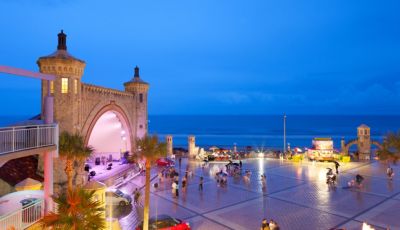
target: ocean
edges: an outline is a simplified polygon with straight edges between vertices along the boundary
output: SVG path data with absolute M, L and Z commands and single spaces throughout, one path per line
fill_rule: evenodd
M 174 147 L 182 147 L 187 148 L 187 141 L 188 135 L 194 135 L 196 139 L 196 146 L 205 147 L 215 146 L 229 148 L 233 148 L 235 143 L 240 149 L 246 146 L 251 146 L 255 149 L 283 149 L 283 115 L 200 115 L 154 115 L 149 117 L 149 132 L 153 134 L 158 134 L 161 140 L 165 140 L 165 135 L 172 134 Z M 287 115 L 286 120 L 286 138 L 291 147 L 310 147 L 312 143 L 312 139 L 316 137 L 331 137 L 334 141 L 334 145 L 336 149 L 340 149 L 340 141 L 342 137 L 347 141 L 357 138 L 357 127 L 362 124 L 368 125 L 371 129 L 371 137 L 373 140 L 382 141 L 384 135 L 391 131 L 396 133 L 400 126 L 400 115 L 395 115 L 391 116 L 387 115 L 360 116 L 356 115 Z
M 283 143 L 283 115 L 149 115 L 149 132 L 152 134 L 158 134 L 161 140 L 165 140 L 165 136 L 169 134 L 173 135 L 173 141 L 174 147 L 180 147 L 187 148 L 187 139 L 189 135 L 194 135 L 196 139 L 196 145 L 207 148 L 214 145 L 219 147 L 232 148 L 235 143 L 239 149 L 247 146 L 251 146 L 255 149 L 282 149 Z M 287 115 L 286 122 L 287 143 L 292 147 L 310 147 L 313 138 L 318 137 L 331 137 L 334 141 L 335 148 L 340 149 L 340 139 L 343 137 L 346 141 L 355 139 L 357 135 L 357 127 L 362 124 L 368 125 L 371 129 L 371 136 L 373 140 L 382 141 L 384 135 L 391 131 L 396 133 L 400 126 L 400 115 L 370 115 L 366 116 L 352 115 Z M 0 127 L 8 125 L 31 117 L 33 116 L 0 116 Z

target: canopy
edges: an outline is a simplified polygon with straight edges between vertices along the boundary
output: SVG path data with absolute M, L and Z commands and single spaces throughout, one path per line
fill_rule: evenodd
M 18 183 L 15 185 L 15 189 L 18 191 L 29 190 L 41 190 L 42 186 L 42 183 L 38 181 L 31 178 L 27 178 L 22 181 Z

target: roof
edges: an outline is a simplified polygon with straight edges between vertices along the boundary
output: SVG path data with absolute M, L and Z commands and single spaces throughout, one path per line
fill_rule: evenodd
M 41 184 L 41 182 L 33 179 L 31 178 L 27 178 L 23 180 L 15 185 L 16 186 L 21 187 L 25 187 L 34 186 L 40 184 Z
M 49 55 L 38 58 L 40 59 L 38 60 L 43 59 L 60 59 L 71 60 L 75 60 L 80 62 L 85 63 L 84 61 L 76 58 L 69 53 L 65 50 L 56 50 L 55 52 Z
M 358 128 L 370 128 L 370 127 L 364 124 L 360 124 L 362 125 L 358 126 Z

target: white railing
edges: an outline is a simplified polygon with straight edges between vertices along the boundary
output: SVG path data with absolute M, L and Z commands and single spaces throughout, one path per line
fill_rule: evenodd
M 9 230 L 21 230 L 25 229 L 39 221 L 43 216 L 44 212 L 44 202 L 43 200 L 39 200 L 34 203 L 14 212 L 9 214 L 5 216 L 1 216 L 0 219 L 0 229 Z
M 37 125 L 19 126 L 0 128 L 0 155 L 2 154 L 19 151 L 37 148 L 54 145 L 57 145 L 58 137 L 58 128 L 57 124 L 50 124 L 48 125 Z

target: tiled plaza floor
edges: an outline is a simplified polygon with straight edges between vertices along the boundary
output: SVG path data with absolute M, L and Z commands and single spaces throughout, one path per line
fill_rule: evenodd
M 400 166 L 394 166 L 396 177 L 392 182 L 388 180 L 385 173 L 386 165 L 379 162 L 347 163 L 342 163 L 336 188 L 329 188 L 325 182 L 326 167 L 334 168 L 333 163 L 312 163 L 307 161 L 299 163 L 270 159 L 256 159 L 243 161 L 243 170 L 251 170 L 251 179 L 249 183 L 245 183 L 242 177 L 228 177 L 228 187 L 219 187 L 215 180 L 215 173 L 224 168 L 225 164 L 214 163 L 202 168 L 200 162 L 183 160 L 181 166 L 176 166 L 181 179 L 187 169 L 194 172 L 193 177 L 189 179 L 187 188 L 183 190 L 180 183 L 180 195 L 178 199 L 172 196 L 170 180 L 163 181 L 158 189 L 152 188 L 151 203 L 151 216 L 159 214 L 166 214 L 183 219 L 191 224 L 192 229 L 259 229 L 262 218 L 273 219 L 280 225 L 281 229 L 319 229 L 342 228 L 354 230 L 362 228 L 362 222 L 366 222 L 379 229 L 400 229 Z M 347 188 L 347 182 L 354 178 L 356 174 L 360 174 L 366 178 L 361 189 Z M 267 176 L 267 183 L 266 190 L 262 188 L 260 177 L 263 173 Z M 200 176 L 204 177 L 204 188 L 202 192 L 197 189 Z M 128 217 L 120 219 L 122 223 L 136 223 L 141 220 L 127 221 Z M 125 224 L 123 229 L 133 229 L 133 227 Z M 142 215 L 138 214 L 133 216 L 140 219 Z M 134 208 L 139 213 L 143 211 L 139 208 Z

